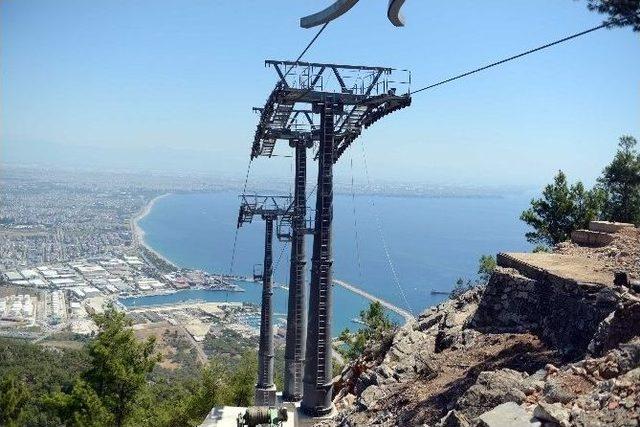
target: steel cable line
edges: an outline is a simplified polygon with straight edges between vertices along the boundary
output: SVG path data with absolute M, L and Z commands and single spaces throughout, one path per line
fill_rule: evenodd
M 274 278 L 275 280 L 275 276 L 278 269 L 284 252 L 288 245 L 288 241 L 285 241 L 282 246 L 278 257 L 275 266 L 272 270 L 272 282 Z
M 237 226 L 234 235 L 234 239 L 229 271 L 229 275 L 232 275 L 235 262 L 236 251 L 238 234 L 239 230 Z M 245 194 L 250 172 L 252 162 L 251 158 L 248 164 L 244 182 L 242 194 Z
M 312 39 L 301 53 L 296 60 L 296 62 L 298 62 L 310 48 L 321 34 L 327 26 L 328 26 L 329 22 L 326 22 L 320 29 Z
M 303 50 L 300 54 L 295 61 L 295 63 L 299 62 L 304 55 L 311 47 L 322 33 L 327 26 L 328 26 L 329 22 L 327 22 L 322 26 L 312 39 Z M 288 76 L 291 71 L 295 66 L 293 63 L 285 73 L 282 79 L 283 80 Z
M 353 153 L 350 149 L 350 160 L 351 182 L 351 186 L 352 208 L 355 239 L 356 252 L 357 258 L 358 270 L 360 282 L 363 280 L 360 248 L 359 241 L 359 236 L 357 218 L 356 207 L 355 194 L 354 181 L 353 158 Z
M 308 50 L 313 44 L 328 25 L 330 22 L 326 22 L 320 29 L 316 34 L 307 46 L 298 57 L 295 62 L 295 63 L 299 62 L 302 57 Z M 314 88 L 310 87 L 306 91 L 302 93 L 293 101 L 294 105 L 297 101 L 310 92 Z M 293 63 L 283 76 L 282 80 L 284 80 L 291 71 L 295 66 Z M 277 83 L 280 84 L 280 82 Z
M 394 282 L 400 293 L 409 312 L 413 315 L 413 311 L 402 286 L 397 271 L 393 262 L 383 230 L 381 220 L 371 193 L 369 196 L 372 209 L 376 220 L 377 230 L 382 243 L 386 258 L 390 268 Z M 369 175 L 364 144 L 361 143 L 362 155 L 367 183 L 369 191 L 370 193 L 372 188 Z
M 582 36 L 601 29 L 609 27 L 613 24 L 609 22 L 563 38 L 503 59 L 461 74 L 452 77 L 410 92 L 410 96 L 457 80 L 485 70 L 514 60 Z M 390 255 L 379 216 L 375 210 L 375 204 L 372 198 L 370 201 L 375 213 L 378 230 L 382 241 L 385 254 L 395 282 L 410 312 L 412 312 L 409 302 L 400 283 L 398 275 Z M 353 170 L 353 157 L 350 163 L 352 172 L 351 181 L 351 186 L 353 206 L 354 221 L 359 270 L 361 276 L 361 264 L 360 259 L 356 216 L 355 207 L 355 200 Z M 328 25 L 328 21 L 319 30 L 303 50 L 297 58 L 295 62 L 299 62 L 304 55 L 312 46 Z M 362 153 L 368 185 L 371 186 L 364 147 L 362 144 Z M 231 263 L 230 274 L 232 273 L 235 256 L 238 229 L 236 229 Z M 284 244 L 280 253 L 274 271 L 277 270 L 285 248 L 288 244 Z M 251 164 L 250 160 L 245 180 L 243 192 L 245 192 Z M 287 77 L 295 65 L 291 65 L 284 75 L 283 80 Z M 307 197 L 307 201 L 315 189 L 315 187 Z M 311 91 L 310 87 L 307 92 Z M 303 92 L 300 97 L 304 96 Z
M 492 63 L 481 67 L 455 76 L 427 86 L 410 92 L 411 95 L 428 90 L 479 72 L 505 63 L 528 55 L 573 39 L 604 28 L 610 27 L 612 23 L 605 23 L 589 29 L 563 38 L 538 47 Z
M 271 277 L 275 277 L 275 272 L 277 271 L 281 261 L 282 257 L 284 251 L 288 245 L 289 242 L 285 241 L 281 249 L 279 256 L 273 269 L 273 276 Z M 307 203 L 311 197 L 315 192 L 317 188 L 317 183 L 312 189 L 307 196 L 305 200 L 305 203 Z M 292 209 L 293 205 L 294 204 L 290 205 L 289 209 Z

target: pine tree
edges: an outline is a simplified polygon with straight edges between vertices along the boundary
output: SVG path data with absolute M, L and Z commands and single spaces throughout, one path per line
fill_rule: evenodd
M 621 136 L 619 144 L 619 148 L 613 160 L 604 170 L 599 182 L 607 194 L 604 210 L 604 217 L 610 221 L 628 222 L 640 224 L 640 152 L 636 149 L 637 141 L 633 136 Z
M 114 417 L 114 425 L 120 427 L 124 424 L 125 420 L 134 408 L 136 399 L 146 384 L 148 374 L 152 371 L 159 359 L 154 353 L 155 340 L 153 336 L 145 341 L 137 340 L 131 327 L 132 321 L 123 313 L 111 308 L 104 313 L 96 315 L 94 319 L 99 329 L 97 337 L 89 344 L 88 349 L 91 360 L 91 367 L 85 375 L 86 382 L 91 386 Z
M 535 230 L 526 233 L 526 237 L 529 242 L 551 246 L 569 239 L 571 232 L 578 229 L 587 227 L 590 220 L 596 219 L 601 211 L 603 202 L 603 193 L 600 189 L 586 190 L 581 181 L 569 187 L 565 174 L 561 170 L 554 178 L 554 182 L 546 186 L 540 199 L 532 199 L 531 207 L 521 214 L 521 219 Z
M 482 255 L 479 260 L 478 274 L 480 282 L 486 283 L 497 266 L 496 258 L 491 255 Z
M 106 312 L 93 316 L 98 328 L 98 334 L 87 346 L 91 366 L 74 384 L 70 393 L 58 392 L 48 397 L 47 402 L 48 406 L 57 412 L 67 426 L 115 426 L 120 427 L 126 424 L 128 418 L 137 408 L 137 403 L 146 390 L 148 377 L 160 358 L 154 354 L 154 337 L 139 342 L 131 328 L 132 321 L 124 314 L 111 307 Z
M 358 330 L 354 332 L 350 332 L 348 328 L 345 328 L 340 335 L 340 340 L 344 343 L 339 352 L 348 359 L 354 359 L 360 356 L 364 351 L 368 343 L 373 342 L 380 342 L 385 335 L 396 326 L 389 318 L 380 302 L 376 301 L 371 303 L 367 309 L 360 312 L 359 318 L 363 326 Z
M 634 31 L 640 31 L 640 0 L 587 0 L 587 3 L 589 10 L 596 11 L 603 14 L 609 15 L 610 19 L 606 21 L 610 25 L 619 27 L 630 26 L 632 27 Z
M 17 426 L 23 408 L 29 397 L 29 392 L 26 386 L 13 375 L 8 375 L 0 381 L 0 425 L 5 426 Z

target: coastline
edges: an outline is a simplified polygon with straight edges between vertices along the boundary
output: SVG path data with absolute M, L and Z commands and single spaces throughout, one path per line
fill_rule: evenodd
M 172 194 L 170 191 L 153 198 L 144 206 L 140 210 L 131 220 L 131 225 L 135 247 L 141 246 L 168 264 L 179 270 L 181 268 L 165 256 L 161 254 L 145 241 L 145 232 L 139 224 L 140 221 L 150 214 L 157 201 Z M 412 314 L 376 296 L 340 280 L 334 280 L 334 283 L 340 286 L 349 292 L 362 298 L 368 301 L 380 301 L 386 309 L 396 313 L 405 320 L 405 323 L 414 318 Z M 242 280 L 249 282 L 255 282 L 248 277 L 224 275 L 220 276 Z M 288 291 L 288 285 L 274 283 L 274 285 L 282 288 L 283 290 Z M 127 297 L 134 298 L 155 295 L 149 294 Z M 162 295 L 166 292 L 161 292 L 156 295 Z
M 141 246 L 168 264 L 179 270 L 181 268 L 166 257 L 157 251 L 144 240 L 145 232 L 138 223 L 148 215 L 149 215 L 157 201 L 172 194 L 173 193 L 164 193 L 153 198 L 131 219 L 131 230 L 132 230 L 134 246 L 138 247 Z

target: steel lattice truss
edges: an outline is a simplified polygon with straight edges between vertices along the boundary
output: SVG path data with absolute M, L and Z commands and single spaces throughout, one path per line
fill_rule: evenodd
M 285 215 L 290 215 L 292 199 L 291 196 L 254 195 L 245 194 L 240 196 L 241 200 L 237 224 L 238 228 L 247 223 L 251 223 L 254 216 L 258 216 L 264 219 L 268 217 L 275 218 Z
M 319 115 L 310 107 L 319 102 L 331 100 L 339 103 L 344 109 L 337 111 L 334 132 L 335 162 L 348 147 L 361 133 L 363 128 L 367 128 L 381 118 L 395 111 L 410 105 L 410 73 L 405 70 L 395 70 L 390 68 L 301 62 L 266 60 L 265 64 L 274 68 L 279 77 L 279 81 L 269 96 L 264 107 L 253 109 L 261 115 L 255 134 L 251 154 L 252 159 L 259 156 L 272 157 L 277 140 L 305 140 L 318 141 L 320 136 Z

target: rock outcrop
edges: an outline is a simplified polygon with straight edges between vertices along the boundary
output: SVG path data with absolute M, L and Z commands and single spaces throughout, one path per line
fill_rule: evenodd
M 634 281 L 640 273 L 640 231 L 626 227 L 611 234 L 611 243 L 608 247 L 585 248 L 570 244 L 563 245 L 553 254 L 499 254 L 497 268 L 485 287 L 473 289 L 426 311 L 382 342 L 373 344 L 362 357 L 347 366 L 336 381 L 335 404 L 340 413 L 331 423 L 343 426 L 383 425 L 460 427 L 467 426 L 595 426 L 602 425 L 637 426 L 640 411 L 640 298 L 633 286 L 614 284 L 614 273 L 622 270 Z

